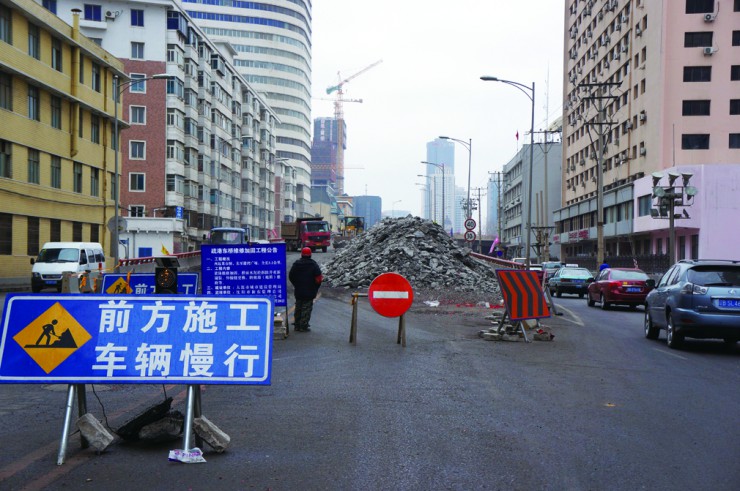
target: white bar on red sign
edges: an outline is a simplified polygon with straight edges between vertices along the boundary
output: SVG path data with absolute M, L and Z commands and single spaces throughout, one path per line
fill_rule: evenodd
M 373 293 L 373 298 L 399 299 L 405 299 L 409 298 L 409 293 L 406 291 L 377 291 Z

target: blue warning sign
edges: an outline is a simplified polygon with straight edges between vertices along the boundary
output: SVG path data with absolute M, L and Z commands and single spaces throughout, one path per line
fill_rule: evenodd
M 0 340 L 0 383 L 152 383 L 211 384 L 270 384 L 273 301 L 264 298 L 145 295 L 114 295 L 106 294 L 66 295 L 12 294 L 7 297 L 2 319 L 2 336 Z

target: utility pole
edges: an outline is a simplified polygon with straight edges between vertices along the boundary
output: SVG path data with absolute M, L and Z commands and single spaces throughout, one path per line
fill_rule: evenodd
M 544 155 L 544 188 L 543 211 L 543 222 L 542 227 L 548 227 L 550 220 L 549 213 L 548 190 L 548 154 L 551 148 L 548 144 L 550 135 L 561 135 L 561 130 L 551 131 L 546 130 L 534 132 L 537 134 L 544 134 L 544 143 L 537 143 Z M 538 262 L 549 261 L 550 257 L 549 246 L 549 238 L 551 229 L 545 228 L 545 235 L 544 240 L 545 246 L 542 258 L 538 257 Z
M 596 175 L 597 181 L 597 265 L 604 263 L 604 230 L 603 177 L 604 151 L 611 126 L 616 124 L 612 121 L 607 121 L 604 100 L 612 100 L 618 97 L 610 94 L 612 89 L 620 86 L 622 82 L 604 82 L 602 83 L 582 83 L 577 85 L 578 89 L 585 89 L 589 91 L 589 95 L 583 98 L 584 101 L 595 101 L 597 106 L 597 114 L 595 120 L 585 122 L 591 142 L 592 152 L 598 151 Z M 598 149 L 591 133 L 592 127 L 596 130 Z

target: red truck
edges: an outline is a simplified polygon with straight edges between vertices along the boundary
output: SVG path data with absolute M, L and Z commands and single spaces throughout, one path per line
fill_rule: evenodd
M 330 224 L 321 217 L 312 217 L 310 218 L 299 218 L 294 222 L 281 222 L 281 235 L 285 242 L 288 250 L 297 251 L 305 247 L 309 247 L 313 251 L 320 249 L 324 252 L 326 252 L 331 240 Z

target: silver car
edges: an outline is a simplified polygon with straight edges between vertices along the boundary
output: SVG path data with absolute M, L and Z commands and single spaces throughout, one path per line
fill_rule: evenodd
M 667 345 L 671 348 L 679 348 L 686 337 L 697 338 L 718 338 L 733 346 L 740 338 L 740 261 L 708 260 L 682 260 L 672 266 L 660 280 L 656 288 L 647 295 L 644 322 L 644 334 L 647 339 L 658 339 L 661 328 L 665 330 Z

